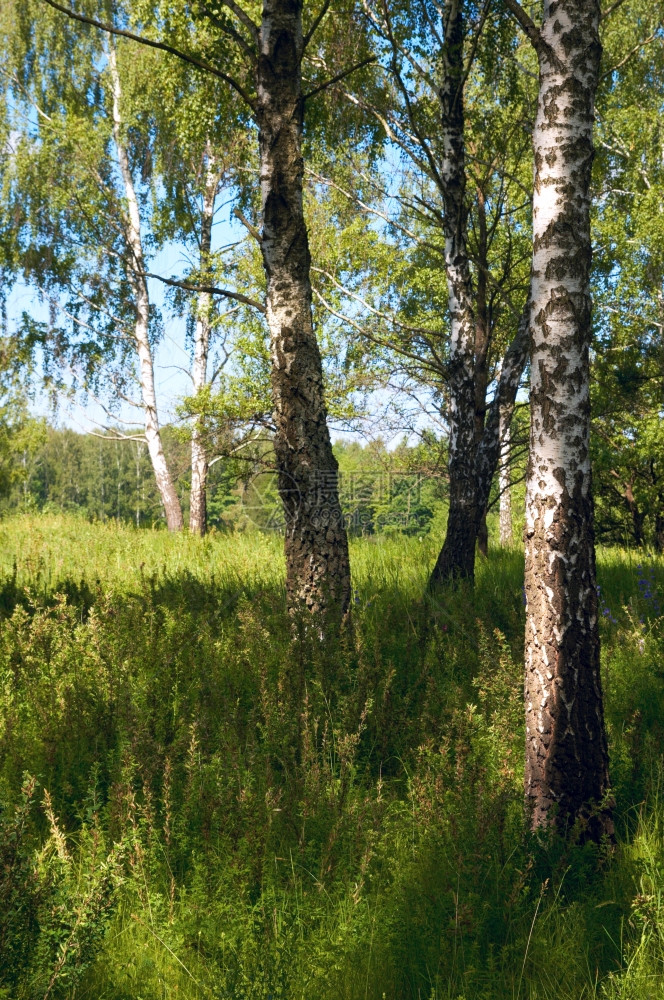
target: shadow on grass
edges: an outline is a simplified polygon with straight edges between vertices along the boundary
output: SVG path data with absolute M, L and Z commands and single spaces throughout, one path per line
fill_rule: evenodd
M 655 673 L 662 663 L 662 638 L 658 623 L 628 616 L 603 624 L 605 682 L 615 784 L 624 821 L 616 855 L 530 837 L 524 829 L 522 802 L 523 732 L 521 684 L 523 631 L 522 558 L 499 552 L 478 565 L 477 585 L 429 597 L 410 583 L 359 576 L 353 598 L 354 631 L 327 644 L 290 626 L 281 585 L 238 586 L 200 579 L 190 568 L 150 575 L 124 588 L 60 581 L 28 599 L 14 576 L 3 583 L 0 658 L 5 696 L 0 711 L 0 790 L 9 816 L 21 801 L 22 772 L 29 770 L 51 792 L 72 865 L 43 810 L 35 807 L 21 834 L 7 833 L 0 889 L 7 913 L 30 915 L 34 962 L 24 975 L 50 979 L 64 941 L 77 943 L 59 989 L 84 997 L 156 996 L 343 1000 L 510 1000 L 653 996 L 642 987 L 661 976 L 664 934 L 664 810 L 661 806 L 664 686 Z M 106 898 L 111 924 L 88 904 L 113 843 L 123 845 L 123 870 Z M 608 595 L 630 594 L 633 580 L 622 565 L 601 565 L 601 585 Z M 85 913 L 91 937 L 66 923 L 66 913 Z M 42 864 L 45 881 L 25 881 Z

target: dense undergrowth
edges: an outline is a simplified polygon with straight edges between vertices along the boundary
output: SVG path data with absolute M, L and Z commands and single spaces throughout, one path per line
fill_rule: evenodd
M 462 590 L 435 601 L 422 595 L 436 540 L 378 537 L 353 543 L 354 631 L 334 647 L 323 647 L 308 633 L 294 635 L 285 622 L 280 539 L 257 535 L 215 535 L 205 540 L 86 523 L 74 518 L 21 516 L 0 521 L 0 987 L 0 996 L 15 998 L 294 1000 L 530 1000 L 592 997 L 631 1000 L 664 996 L 664 637 L 662 561 L 614 550 L 600 553 L 603 669 L 619 842 L 613 851 L 530 837 L 523 826 L 521 674 L 523 616 L 522 561 L 518 552 L 496 552 L 480 565 L 475 594 Z

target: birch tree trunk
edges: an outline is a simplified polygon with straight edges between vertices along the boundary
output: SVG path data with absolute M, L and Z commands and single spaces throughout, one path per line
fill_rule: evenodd
M 464 68 L 464 30 L 462 0 L 450 0 L 447 6 L 444 43 L 441 55 L 442 83 L 439 92 L 442 122 L 443 157 L 440 170 L 444 204 L 445 264 L 447 277 L 450 338 L 448 376 L 449 398 L 449 508 L 445 540 L 430 579 L 430 586 L 434 587 L 458 578 L 474 579 L 475 546 L 478 526 L 474 467 L 475 445 L 475 322 L 469 258 L 466 245 L 467 227 L 463 86 Z
M 301 64 L 303 49 L 302 0 L 264 0 L 259 39 L 256 115 L 259 131 L 262 224 L 261 247 L 267 282 L 267 319 L 271 335 L 272 391 L 276 431 L 274 441 L 278 471 L 278 484 L 285 514 L 285 552 L 287 568 L 287 593 L 290 610 L 305 608 L 331 621 L 339 621 L 347 611 L 350 598 L 350 576 L 347 539 L 338 493 L 338 466 L 331 447 L 324 402 L 321 359 L 312 321 L 309 244 L 303 210 L 303 162 L 301 150 L 303 115 Z
M 589 194 L 593 153 L 592 128 L 601 51 L 598 29 L 600 11 L 597 0 L 544 0 L 542 28 L 530 27 L 539 57 L 539 98 L 534 134 L 533 262 L 531 288 L 531 429 L 526 501 L 526 623 L 525 660 L 526 763 L 525 790 L 533 829 L 551 826 L 565 832 L 575 825 L 579 837 L 596 839 L 613 831 L 608 801 L 609 779 L 600 672 L 590 459 L 589 349 L 591 334 Z
M 489 374 L 488 359 L 491 336 L 490 320 L 487 299 L 488 239 L 486 220 L 486 205 L 484 193 L 478 185 L 476 192 L 478 215 L 478 262 L 476 282 L 475 311 L 475 371 L 474 375 L 475 387 L 475 451 L 480 445 L 485 427 L 487 405 L 486 400 Z M 477 511 L 477 551 L 484 557 L 488 557 L 488 536 L 487 513 L 486 508 Z
M 499 462 L 502 436 L 510 425 L 513 413 L 520 380 L 527 360 L 529 348 L 529 332 L 530 298 L 525 304 L 520 317 L 516 335 L 509 346 L 503 359 L 497 389 L 488 411 L 483 434 L 475 456 L 475 470 L 478 510 L 487 510 L 492 480 Z
M 499 532 L 500 546 L 505 547 L 511 546 L 513 539 L 510 467 L 511 447 L 511 428 L 506 413 L 501 412 L 500 424 L 499 491 Z
M 476 547 L 487 552 L 486 512 L 489 490 L 498 460 L 497 421 L 485 428 L 492 328 L 491 296 L 488 289 L 488 256 L 496 224 L 487 226 L 486 188 L 498 161 L 476 185 L 479 233 L 475 289 L 473 285 L 468 240 L 468 220 L 464 86 L 470 67 L 464 63 L 464 46 L 469 34 L 464 11 L 476 18 L 475 29 L 481 33 L 488 8 L 471 8 L 462 0 L 445 0 L 434 8 L 442 23 L 442 36 L 435 30 L 427 12 L 429 28 L 424 32 L 440 41 L 440 55 L 433 74 L 437 85 L 431 92 L 439 102 L 441 121 L 440 142 L 430 142 L 430 100 L 423 97 L 432 85 L 432 71 L 421 64 L 417 45 L 413 43 L 412 55 L 401 37 L 401 14 L 391 13 L 389 4 L 365 2 L 365 13 L 391 47 L 391 72 L 403 107 L 384 118 L 382 110 L 372 109 L 390 137 L 410 156 L 418 171 L 424 168 L 443 202 L 443 211 L 432 208 L 428 219 L 442 228 L 444 239 L 444 263 L 448 292 L 449 348 L 443 378 L 448 404 L 449 449 L 448 454 L 449 508 L 444 542 L 429 581 L 430 590 L 462 578 L 473 581 Z M 522 361 L 515 383 L 510 376 L 503 384 L 516 392 L 527 354 L 521 350 Z M 466 47 L 471 64 L 476 54 L 474 42 Z M 414 26 L 419 16 L 412 13 Z
M 113 91 L 113 129 L 117 155 L 122 178 L 127 206 L 124 224 L 126 242 L 132 258 L 129 279 L 134 297 L 136 313 L 134 335 L 139 367 L 139 374 L 146 442 L 160 496 L 164 509 L 167 526 L 170 531 L 182 530 L 183 518 L 180 503 L 169 472 L 163 449 L 158 419 L 152 354 L 149 338 L 149 298 L 142 246 L 139 205 L 134 186 L 127 151 L 122 138 L 121 89 L 114 45 L 110 43 L 108 52 L 110 73 Z
M 208 468 L 208 457 L 198 419 L 194 417 L 191 442 L 191 479 L 189 529 L 192 533 L 204 536 L 207 528 L 207 496 L 206 491 Z M 210 336 L 211 296 L 209 292 L 200 292 L 198 296 L 192 374 L 194 394 L 198 394 L 207 384 L 207 368 Z M 208 160 L 201 218 L 200 251 L 200 270 L 202 275 L 209 266 L 216 196 L 219 178 L 214 168 L 214 161 L 208 152 Z

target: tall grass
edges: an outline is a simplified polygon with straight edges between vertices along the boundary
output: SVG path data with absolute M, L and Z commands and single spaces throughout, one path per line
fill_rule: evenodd
M 518 551 L 496 552 L 478 567 L 478 585 L 434 600 L 425 596 L 426 577 L 435 557 L 435 538 L 376 537 L 352 543 L 354 631 L 329 649 L 290 628 L 285 617 L 281 541 L 259 534 L 213 535 L 204 540 L 86 522 L 75 518 L 23 516 L 0 521 L 0 946 L 0 997 L 35 998 L 338 1000 L 513 1000 L 664 997 L 664 881 L 662 561 L 603 551 L 599 562 L 604 681 L 618 824 L 618 847 L 601 850 L 528 835 L 522 814 L 523 736 L 521 689 L 523 613 L 522 560 Z

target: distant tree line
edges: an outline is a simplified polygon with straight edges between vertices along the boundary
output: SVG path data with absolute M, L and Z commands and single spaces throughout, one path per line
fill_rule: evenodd
M 13 475 L 0 486 L 0 510 L 6 513 L 21 509 L 76 511 L 91 519 L 120 521 L 142 527 L 167 526 L 145 441 L 129 437 L 123 440 L 111 434 L 80 433 L 70 428 L 56 428 L 41 420 L 27 419 L 20 431 L 5 427 L 2 439 L 13 455 Z M 413 447 L 403 444 L 390 452 L 381 440 L 364 446 L 357 442 L 334 445 L 340 468 L 340 498 L 347 530 L 353 537 L 382 533 L 424 534 L 429 531 L 435 516 L 444 510 L 446 489 L 442 470 L 430 469 L 436 455 L 435 446 Z M 208 475 L 207 525 L 218 530 L 253 529 L 283 531 L 283 520 L 275 475 L 258 456 L 241 466 L 226 459 L 211 463 Z M 169 425 L 162 429 L 165 455 L 174 474 L 174 483 L 185 517 L 190 516 L 191 474 L 188 439 Z M 320 484 L 324 502 L 325 481 Z
M 75 510 L 92 519 L 121 521 L 143 527 L 167 525 L 145 442 L 139 439 L 122 440 L 112 435 L 83 433 L 31 418 L 14 405 L 0 419 L 0 511 L 7 513 L 20 508 L 46 510 Z M 444 444 L 431 437 L 416 446 L 403 443 L 390 451 L 380 439 L 364 445 L 357 440 L 333 445 L 339 468 L 339 496 L 348 533 L 353 537 L 385 533 L 424 534 L 442 523 L 449 503 Z M 599 542 L 664 552 L 664 485 L 660 482 L 658 442 L 659 424 L 654 424 L 651 436 L 640 436 L 633 442 L 623 435 L 609 447 L 605 420 L 596 420 L 592 442 L 596 474 L 596 529 Z M 207 525 L 217 530 L 256 529 L 281 531 L 283 527 L 276 477 L 257 457 L 242 464 L 224 458 L 212 463 L 208 472 Z M 507 473 L 507 494 L 511 539 L 519 544 L 523 526 L 525 413 L 522 408 L 513 421 L 513 451 Z M 163 428 L 164 449 L 186 520 L 190 517 L 191 476 L 190 443 L 186 436 L 168 425 Z M 501 506 L 500 483 L 495 480 L 490 498 L 489 521 L 495 519 Z M 8 420 L 8 413 L 23 415 L 13 426 Z

